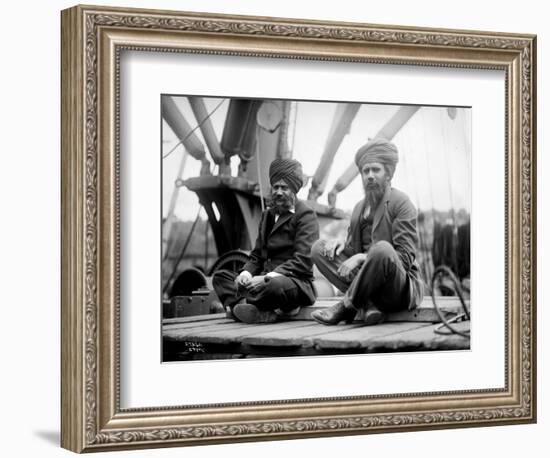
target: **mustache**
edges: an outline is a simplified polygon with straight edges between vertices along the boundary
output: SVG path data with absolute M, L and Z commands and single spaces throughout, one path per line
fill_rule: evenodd
M 293 195 L 281 195 L 271 194 L 267 200 L 268 206 L 272 207 L 277 210 L 281 211 L 283 210 L 287 210 L 293 206 L 295 202 L 295 199 Z
M 379 182 L 374 181 L 372 182 L 368 182 L 365 186 L 366 189 L 380 189 L 382 188 Z
M 370 205 L 376 205 L 381 199 L 384 193 L 385 189 L 381 184 L 376 182 L 371 182 L 373 183 L 368 183 L 364 186 L 364 190 L 365 196 Z

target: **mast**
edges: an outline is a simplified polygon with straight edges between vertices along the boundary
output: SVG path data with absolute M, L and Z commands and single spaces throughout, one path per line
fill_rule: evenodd
M 329 173 L 336 154 L 345 136 L 349 133 L 351 124 L 360 108 L 361 104 L 351 103 L 339 104 L 336 109 L 323 154 L 316 171 L 313 177 L 307 200 L 312 200 L 316 201 L 319 196 L 322 195 L 325 189 Z
M 375 138 L 380 137 L 391 140 L 418 110 L 420 106 L 402 106 L 378 132 L 375 136 Z M 337 194 L 346 188 L 355 179 L 359 172 L 355 163 L 352 163 L 344 172 L 337 181 L 328 195 L 328 203 L 330 207 L 335 207 L 336 205 Z

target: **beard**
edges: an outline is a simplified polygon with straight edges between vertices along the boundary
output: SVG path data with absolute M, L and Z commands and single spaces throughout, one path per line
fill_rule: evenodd
M 282 214 L 287 212 L 295 205 L 295 201 L 296 197 L 293 193 L 288 194 L 290 195 L 286 195 L 278 196 L 273 194 L 269 197 L 268 202 L 268 206 L 274 209 L 275 213 Z
M 387 184 L 382 185 L 378 182 L 375 182 L 364 185 L 364 190 L 366 201 L 372 209 L 376 209 L 381 200 L 383 196 L 387 186 Z

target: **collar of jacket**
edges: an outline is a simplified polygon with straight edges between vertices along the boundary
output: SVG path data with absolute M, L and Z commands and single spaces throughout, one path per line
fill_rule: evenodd
M 375 230 L 381 219 L 384 214 L 388 202 L 389 202 L 391 194 L 391 185 L 388 185 L 385 190 L 384 194 L 374 213 L 373 227 L 373 231 Z
M 281 217 L 282 216 L 287 214 L 291 214 L 291 215 L 295 213 L 295 208 L 294 206 L 289 209 L 288 210 L 288 211 L 283 214 L 281 214 L 274 212 L 275 224 Z
M 353 210 L 350 222 L 350 237 L 349 244 L 355 253 L 361 252 L 360 226 L 359 221 L 365 210 L 366 200 L 364 197 Z M 375 211 L 373 221 L 372 231 L 374 232 L 381 220 L 385 212 L 386 208 L 391 196 L 391 186 L 387 186 L 383 196 Z
M 273 207 L 269 207 L 268 211 L 269 210 L 274 216 L 279 216 L 282 214 L 277 213 Z M 295 213 L 295 205 L 292 206 L 292 207 L 288 209 L 288 213 L 289 212 L 293 214 Z M 287 213 L 286 211 L 285 213 Z
M 264 234 L 267 236 L 275 231 L 284 223 L 288 220 L 294 215 L 296 211 L 296 207 L 300 205 L 299 201 L 297 200 L 295 205 L 287 212 L 281 215 L 276 214 L 274 210 L 271 206 L 268 210 L 274 217 L 275 221 L 269 233 Z

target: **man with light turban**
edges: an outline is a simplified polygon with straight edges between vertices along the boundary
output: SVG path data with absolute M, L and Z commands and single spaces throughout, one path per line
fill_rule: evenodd
M 315 294 L 313 286 L 313 264 L 311 258 L 311 247 L 319 236 L 319 227 L 315 212 L 303 202 L 297 199 L 296 195 L 303 184 L 302 166 L 298 161 L 291 159 L 275 159 L 270 165 L 269 172 L 271 188 L 271 194 L 268 200 L 268 207 L 261 215 L 257 240 L 249 260 L 239 274 L 225 269 L 215 273 L 213 279 L 214 289 L 225 307 L 235 320 L 250 323 L 270 323 L 298 313 L 301 307 L 313 304 L 315 300 Z
M 346 240 L 332 241 L 318 240 L 312 248 L 313 261 L 323 275 L 335 286 L 344 293 L 343 299 L 330 308 L 313 312 L 312 317 L 324 325 L 335 325 L 342 321 L 350 323 L 355 319 L 358 311 L 363 309 L 364 324 L 371 325 L 383 322 L 387 313 L 416 308 L 421 303 L 423 296 L 423 285 L 417 260 L 417 211 L 406 194 L 392 187 L 391 183 L 398 161 L 398 151 L 394 144 L 383 138 L 375 138 L 370 140 L 356 152 L 355 161 L 361 176 L 365 197 L 353 209 Z

